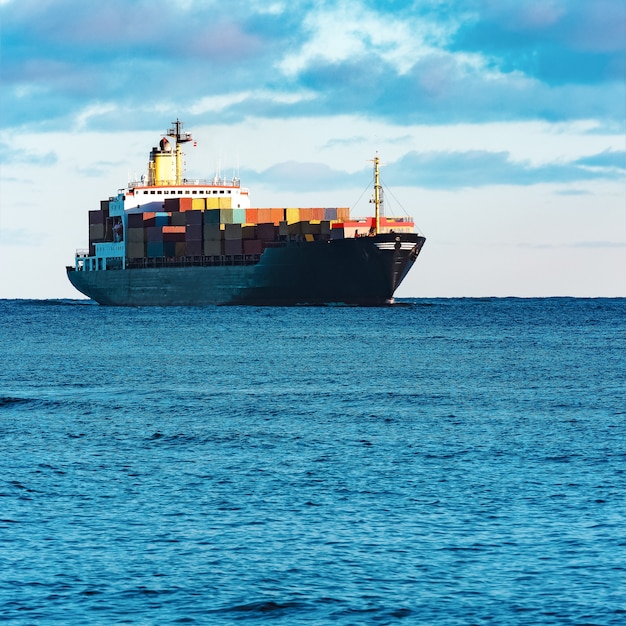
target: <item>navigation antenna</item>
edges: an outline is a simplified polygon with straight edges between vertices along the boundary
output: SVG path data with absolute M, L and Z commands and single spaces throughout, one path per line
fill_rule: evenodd
M 183 177 L 183 155 L 180 144 L 192 141 L 191 133 L 182 131 L 183 123 L 177 118 L 175 122 L 172 122 L 172 127 L 167 132 L 167 136 L 175 139 L 176 143 L 175 153 L 176 161 L 176 185 L 181 185 Z

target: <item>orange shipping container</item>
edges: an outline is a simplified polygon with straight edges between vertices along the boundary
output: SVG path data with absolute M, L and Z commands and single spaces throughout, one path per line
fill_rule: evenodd
M 340 221 L 349 221 L 350 219 L 350 209 L 345 207 L 340 207 L 342 208 L 337 208 L 337 220 Z
M 185 198 L 179 198 L 179 209 L 182 213 L 182 211 L 192 210 L 193 207 L 192 198 L 188 197 L 183 197 Z
M 276 225 L 280 224 L 279 223 L 285 219 L 285 213 L 284 209 L 280 208 L 273 208 L 275 209 L 271 209 L 271 218 L 270 222 L 272 222 Z
M 186 231 L 186 227 L 184 226 L 163 226 L 162 228 L 162 232 L 165 233 L 183 233 L 183 235 Z
M 256 208 L 257 214 L 257 218 L 256 223 L 267 223 L 272 222 L 271 209 L 267 208 Z
M 258 213 L 259 209 L 251 208 L 247 209 L 246 210 L 246 223 L 253 224 L 259 223 L 258 222 Z

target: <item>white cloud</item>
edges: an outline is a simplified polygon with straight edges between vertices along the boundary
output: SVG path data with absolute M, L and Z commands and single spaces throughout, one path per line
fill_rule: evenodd
M 392 18 L 389 14 L 383 15 L 367 9 L 359 2 L 352 0 L 346 0 L 336 5 L 324 8 L 310 14 L 304 20 L 303 31 L 309 34 L 309 39 L 294 53 L 289 54 L 279 62 L 278 67 L 288 76 L 296 75 L 317 59 L 332 63 L 347 61 L 358 56 L 366 55 L 373 50 L 390 65 L 394 66 L 399 74 L 407 73 L 418 58 L 434 53 L 437 49 L 436 44 L 442 42 L 453 29 L 450 23 L 446 25 L 412 19 Z
M 83 110 L 76 114 L 74 121 L 74 131 L 85 129 L 93 118 L 113 112 L 117 110 L 118 106 L 112 103 L 96 103 L 87 106 Z
M 314 92 L 307 90 L 300 90 L 292 92 L 276 92 L 260 89 L 220 95 L 211 95 L 202 98 L 189 107 L 189 111 L 194 115 L 198 115 L 211 112 L 216 113 L 223 111 L 235 105 L 243 103 L 250 100 L 257 101 L 262 101 L 281 104 L 294 104 L 315 98 Z
M 261 14 L 275 15 L 279 15 L 284 12 L 286 7 L 285 3 L 281 2 L 261 2 L 255 4 L 256 10 Z

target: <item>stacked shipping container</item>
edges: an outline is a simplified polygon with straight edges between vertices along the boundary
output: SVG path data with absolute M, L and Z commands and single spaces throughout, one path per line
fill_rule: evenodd
M 188 257 L 233 255 L 260 255 L 267 246 L 276 241 L 290 239 L 309 241 L 366 235 L 373 224 L 373 217 L 350 221 L 349 208 L 263 208 L 235 209 L 230 206 L 231 199 L 218 197 L 194 198 L 166 198 L 162 212 L 148 212 L 128 213 L 125 236 L 126 256 L 131 259 L 169 257 Z M 100 211 L 89 211 L 89 233 L 90 255 L 95 255 L 94 243 L 113 241 L 114 231 L 121 232 L 115 218 L 109 217 L 109 201 L 102 201 Z M 381 225 L 386 231 L 406 232 L 413 229 L 412 221 L 393 218 L 381 218 Z
M 331 220 L 288 222 L 285 218 L 288 211 L 291 219 L 300 218 L 300 211 L 306 216 L 326 214 L 327 209 L 315 209 L 316 213 L 304 213 L 305 209 L 214 209 L 200 208 L 206 199 L 174 198 L 165 202 L 165 207 L 177 210 L 154 213 L 129 213 L 126 234 L 126 252 L 129 259 L 166 257 L 260 255 L 267 246 L 273 242 L 293 236 L 304 239 L 312 240 L 320 238 L 329 239 L 331 232 Z M 331 214 L 336 215 L 349 209 L 331 209 Z M 262 218 L 273 221 L 261 222 Z
M 113 241 L 113 227 L 115 219 L 110 217 L 109 212 L 109 200 L 101 201 L 101 206 L 100 210 L 88 211 L 89 221 L 89 244 L 90 256 L 95 256 L 95 244 L 109 241 Z

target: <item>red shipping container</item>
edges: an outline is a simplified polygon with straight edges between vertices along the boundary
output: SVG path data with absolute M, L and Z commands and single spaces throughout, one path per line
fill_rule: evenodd
M 163 232 L 163 242 L 185 242 L 185 232 L 179 233 L 180 232 L 169 233 Z
M 243 240 L 243 253 L 251 255 L 258 255 L 262 254 L 263 250 L 263 242 L 257 239 L 252 239 L 248 240 Z
M 269 224 L 266 223 L 257 225 L 257 239 L 264 241 L 275 241 L 276 228 L 274 224 Z

